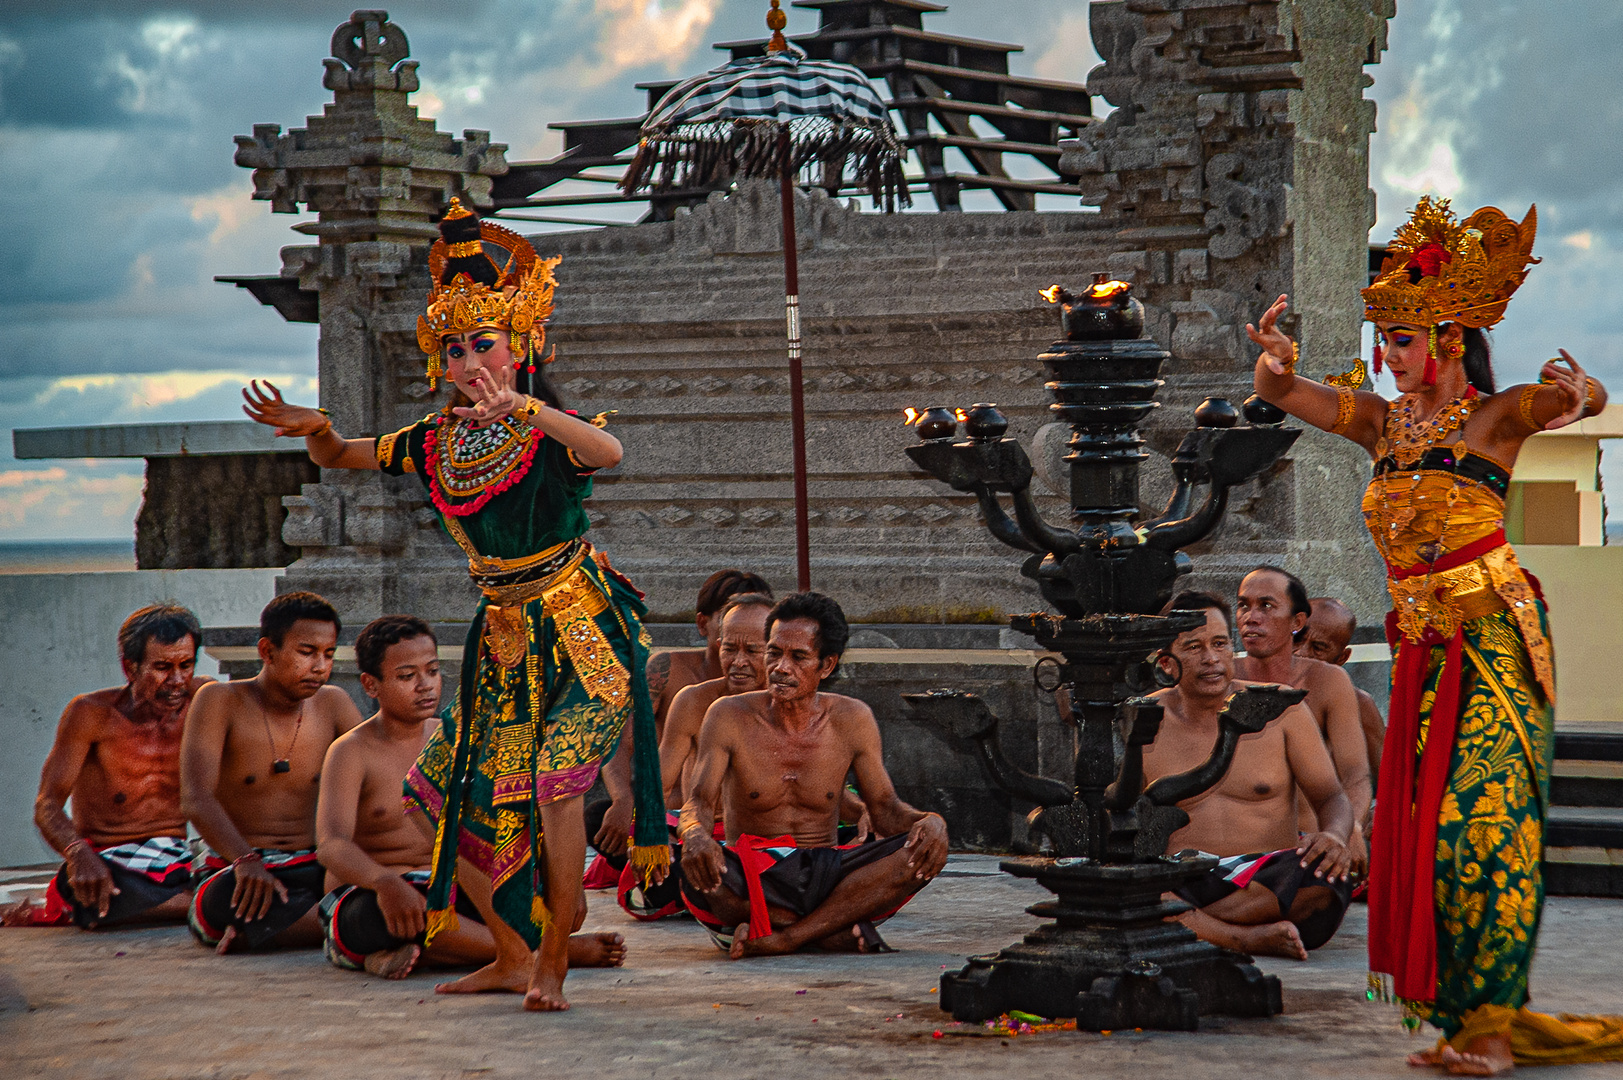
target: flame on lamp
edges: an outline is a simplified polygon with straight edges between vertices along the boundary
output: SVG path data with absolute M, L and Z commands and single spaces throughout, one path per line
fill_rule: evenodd
M 953 410 L 958 422 L 962 423 L 967 421 L 966 411 L 962 407 L 958 407 Z
M 1093 298 L 1100 299 L 1109 299 L 1128 291 L 1131 287 L 1129 283 L 1118 280 L 1111 280 L 1096 283 L 1089 288 L 1088 295 Z
M 911 426 L 915 425 L 921 414 L 917 410 L 912 407 L 907 407 L 904 412 L 904 425 Z
M 1049 303 L 1059 303 L 1061 295 L 1063 291 L 1062 286 L 1055 284 L 1045 289 L 1039 290 L 1039 295 L 1043 296 Z

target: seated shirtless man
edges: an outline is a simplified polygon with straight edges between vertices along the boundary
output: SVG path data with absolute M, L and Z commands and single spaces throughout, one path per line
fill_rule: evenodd
M 672 841 L 676 846 L 672 856 L 680 861 L 677 811 L 683 805 L 697 747 L 699 732 L 708 708 L 719 698 L 766 688 L 766 619 L 774 601 L 764 593 L 740 593 L 729 599 L 715 618 L 720 628 L 719 653 L 723 674 L 717 678 L 689 685 L 677 693 L 671 705 L 660 746 L 661 771 Z M 603 856 L 620 874 L 616 895 L 623 910 L 639 920 L 652 920 L 685 913 L 680 894 L 680 875 L 672 874 L 661 883 L 644 885 L 628 864 L 622 849 L 618 855 L 603 852 Z M 588 812 L 588 831 L 595 834 L 599 825 Z
M 721 698 L 711 706 L 702 728 L 689 796 L 681 815 L 683 898 L 690 911 L 732 957 L 788 953 L 807 947 L 888 952 L 873 925 L 893 914 L 942 870 L 947 854 L 947 831 L 941 816 L 916 810 L 899 799 L 883 766 L 879 730 L 869 707 L 853 698 L 820 692 L 818 686 L 834 672 L 850 634 L 838 603 L 818 593 L 799 593 L 779 601 L 767 618 L 767 667 L 770 689 Z M 850 847 L 835 847 L 842 788 L 852 772 L 878 837 Z M 727 840 L 724 848 L 711 836 L 718 809 L 723 811 Z
M 1303 639 L 1297 647 L 1298 655 L 1315 659 L 1341 668 L 1352 656 L 1351 641 L 1357 626 L 1356 616 L 1340 601 L 1334 598 L 1323 597 L 1310 599 L 1311 611 Z M 1361 725 L 1369 766 L 1372 788 L 1378 783 L 1381 756 L 1385 733 L 1385 721 L 1375 700 L 1366 692 L 1355 687 Z M 1363 823 L 1367 835 L 1369 822 Z
M 191 900 L 189 853 L 180 796 L 180 746 L 188 708 L 201 681 L 193 673 L 202 631 L 194 614 L 181 606 L 154 605 L 133 613 L 119 629 L 118 644 L 126 685 L 75 697 L 61 716 L 54 744 L 43 766 L 34 819 L 45 841 L 64 856 L 64 864 L 48 888 L 43 909 L 8 912 L 7 924 L 63 925 L 72 922 L 85 929 L 137 921 L 184 920 Z M 71 795 L 72 820 L 64 809 Z
M 1226 776 L 1210 790 L 1180 803 L 1191 821 L 1170 838 L 1168 852 L 1191 848 L 1222 857 L 1219 867 L 1176 894 L 1196 909 L 1175 917 L 1205 941 L 1237 951 L 1306 960 L 1308 950 L 1324 945 L 1338 928 L 1349 902 L 1351 810 L 1317 726 L 1305 705 L 1295 705 L 1258 733 L 1242 735 Z M 1249 683 L 1235 679 L 1232 634 L 1226 603 L 1208 593 L 1180 593 L 1168 610 L 1205 613 L 1205 626 L 1179 635 L 1159 663 L 1178 683 L 1153 695 L 1166 707 L 1163 723 L 1143 759 L 1146 784 L 1196 767 L 1209 758 L 1218 733 L 1218 715 L 1230 696 Z M 1295 801 L 1296 789 L 1303 790 L 1323 831 L 1299 837 Z
M 322 770 L 316 824 L 319 860 L 325 868 L 328 892 L 319 905 L 327 958 L 335 965 L 392 979 L 405 978 L 421 960 L 442 965 L 485 965 L 496 959 L 494 937 L 464 888 L 459 890 L 457 926 L 443 930 L 425 952 L 426 902 L 433 834 L 406 817 L 400 795 L 403 780 L 437 726 L 442 687 L 436 638 L 426 622 L 411 616 L 393 615 L 374 620 L 356 637 L 355 652 L 363 689 L 378 702 L 378 712 L 331 744 Z M 571 966 L 619 966 L 625 954 L 621 934 L 575 934 L 570 944 Z
M 1306 589 L 1295 576 L 1279 568 L 1260 567 L 1249 572 L 1240 582 L 1235 613 L 1240 642 L 1247 655 L 1235 660 L 1235 675 L 1244 680 L 1285 685 L 1308 691 L 1303 706 L 1313 715 L 1354 814 L 1354 828 L 1350 838 L 1354 876 L 1362 877 L 1369 861 L 1365 831 L 1372 807 L 1372 786 L 1363 728 L 1360 724 L 1356 692 L 1345 670 L 1295 652 L 1295 647 L 1305 636 L 1310 610 Z M 1298 798 L 1298 829 L 1305 834 L 1319 831 L 1309 800 Z
M 181 804 L 205 845 L 193 865 L 194 898 L 189 920 L 194 936 L 221 954 L 242 949 L 318 945 L 323 937 L 315 908 L 323 893 L 323 870 L 316 858 L 315 816 L 322 764 L 332 741 L 361 722 L 359 714 L 345 691 L 328 685 L 339 629 L 338 613 L 323 598 L 305 591 L 277 596 L 261 613 L 258 653 L 263 665 L 254 679 L 205 686 L 197 693 L 181 747 Z
M 700 587 L 696 602 L 695 625 L 706 643 L 704 650 L 664 650 L 650 657 L 645 670 L 655 710 L 656 734 L 662 742 L 669 712 L 679 692 L 699 682 L 725 679 L 720 650 L 723 608 L 734 596 L 756 592 L 771 600 L 771 587 L 762 577 L 733 567 L 714 572 Z M 588 835 L 598 856 L 585 873 L 589 888 L 608 887 L 622 875 L 633 818 L 631 771 L 633 735 L 628 725 L 616 754 L 601 773 L 608 800 L 592 799 L 585 808 Z

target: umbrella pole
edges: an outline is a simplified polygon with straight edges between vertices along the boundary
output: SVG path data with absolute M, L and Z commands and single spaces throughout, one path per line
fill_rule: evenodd
M 805 416 L 802 371 L 798 276 L 793 197 L 795 176 L 791 154 L 791 140 L 788 126 L 784 125 L 780 132 L 781 165 L 780 170 L 784 256 L 787 346 L 790 378 L 797 571 L 797 589 L 803 592 L 811 588 L 809 554 L 809 504 L 807 474 Z

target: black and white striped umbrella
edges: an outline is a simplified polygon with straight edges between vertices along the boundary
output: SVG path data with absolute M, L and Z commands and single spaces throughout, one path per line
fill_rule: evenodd
M 739 59 L 675 86 L 657 103 L 642 127 L 637 152 L 620 184 L 625 192 L 720 189 L 743 177 L 780 180 L 784 243 L 786 323 L 790 384 L 798 589 L 810 589 L 809 526 L 805 424 L 793 194 L 797 176 L 815 168 L 814 184 L 835 190 L 848 184 L 862 186 L 886 212 L 911 204 L 902 168 L 903 152 L 883 98 L 858 68 L 833 62 L 812 60 L 792 51 L 781 34 L 786 19 L 775 0 L 767 21 L 774 33 L 764 56 Z
M 637 152 L 621 183 L 626 191 L 714 188 L 736 178 L 780 178 L 785 168 L 783 141 L 788 134 L 788 171 L 795 176 L 816 165 L 821 173 L 814 182 L 831 187 L 848 183 L 866 188 L 875 203 L 890 208 L 911 203 L 901 165 L 903 154 L 885 102 L 860 69 L 844 64 L 808 59 L 788 50 L 737 60 L 679 84 L 664 95 L 644 122 Z

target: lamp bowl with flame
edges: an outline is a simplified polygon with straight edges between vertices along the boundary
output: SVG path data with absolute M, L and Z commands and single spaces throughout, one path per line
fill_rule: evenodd
M 940 405 L 929 407 L 921 411 L 911 407 L 904 410 L 904 424 L 913 427 L 921 440 L 928 441 L 951 440 L 956 436 L 959 424 L 964 418 L 963 410 Z
M 1132 285 L 1128 282 L 1111 279 L 1107 273 L 1095 273 L 1090 287 L 1078 296 L 1058 284 L 1038 292 L 1049 302 L 1061 305 L 1063 326 L 1067 339 L 1075 341 L 1137 338 L 1143 332 L 1144 312 L 1142 303 L 1131 295 Z

